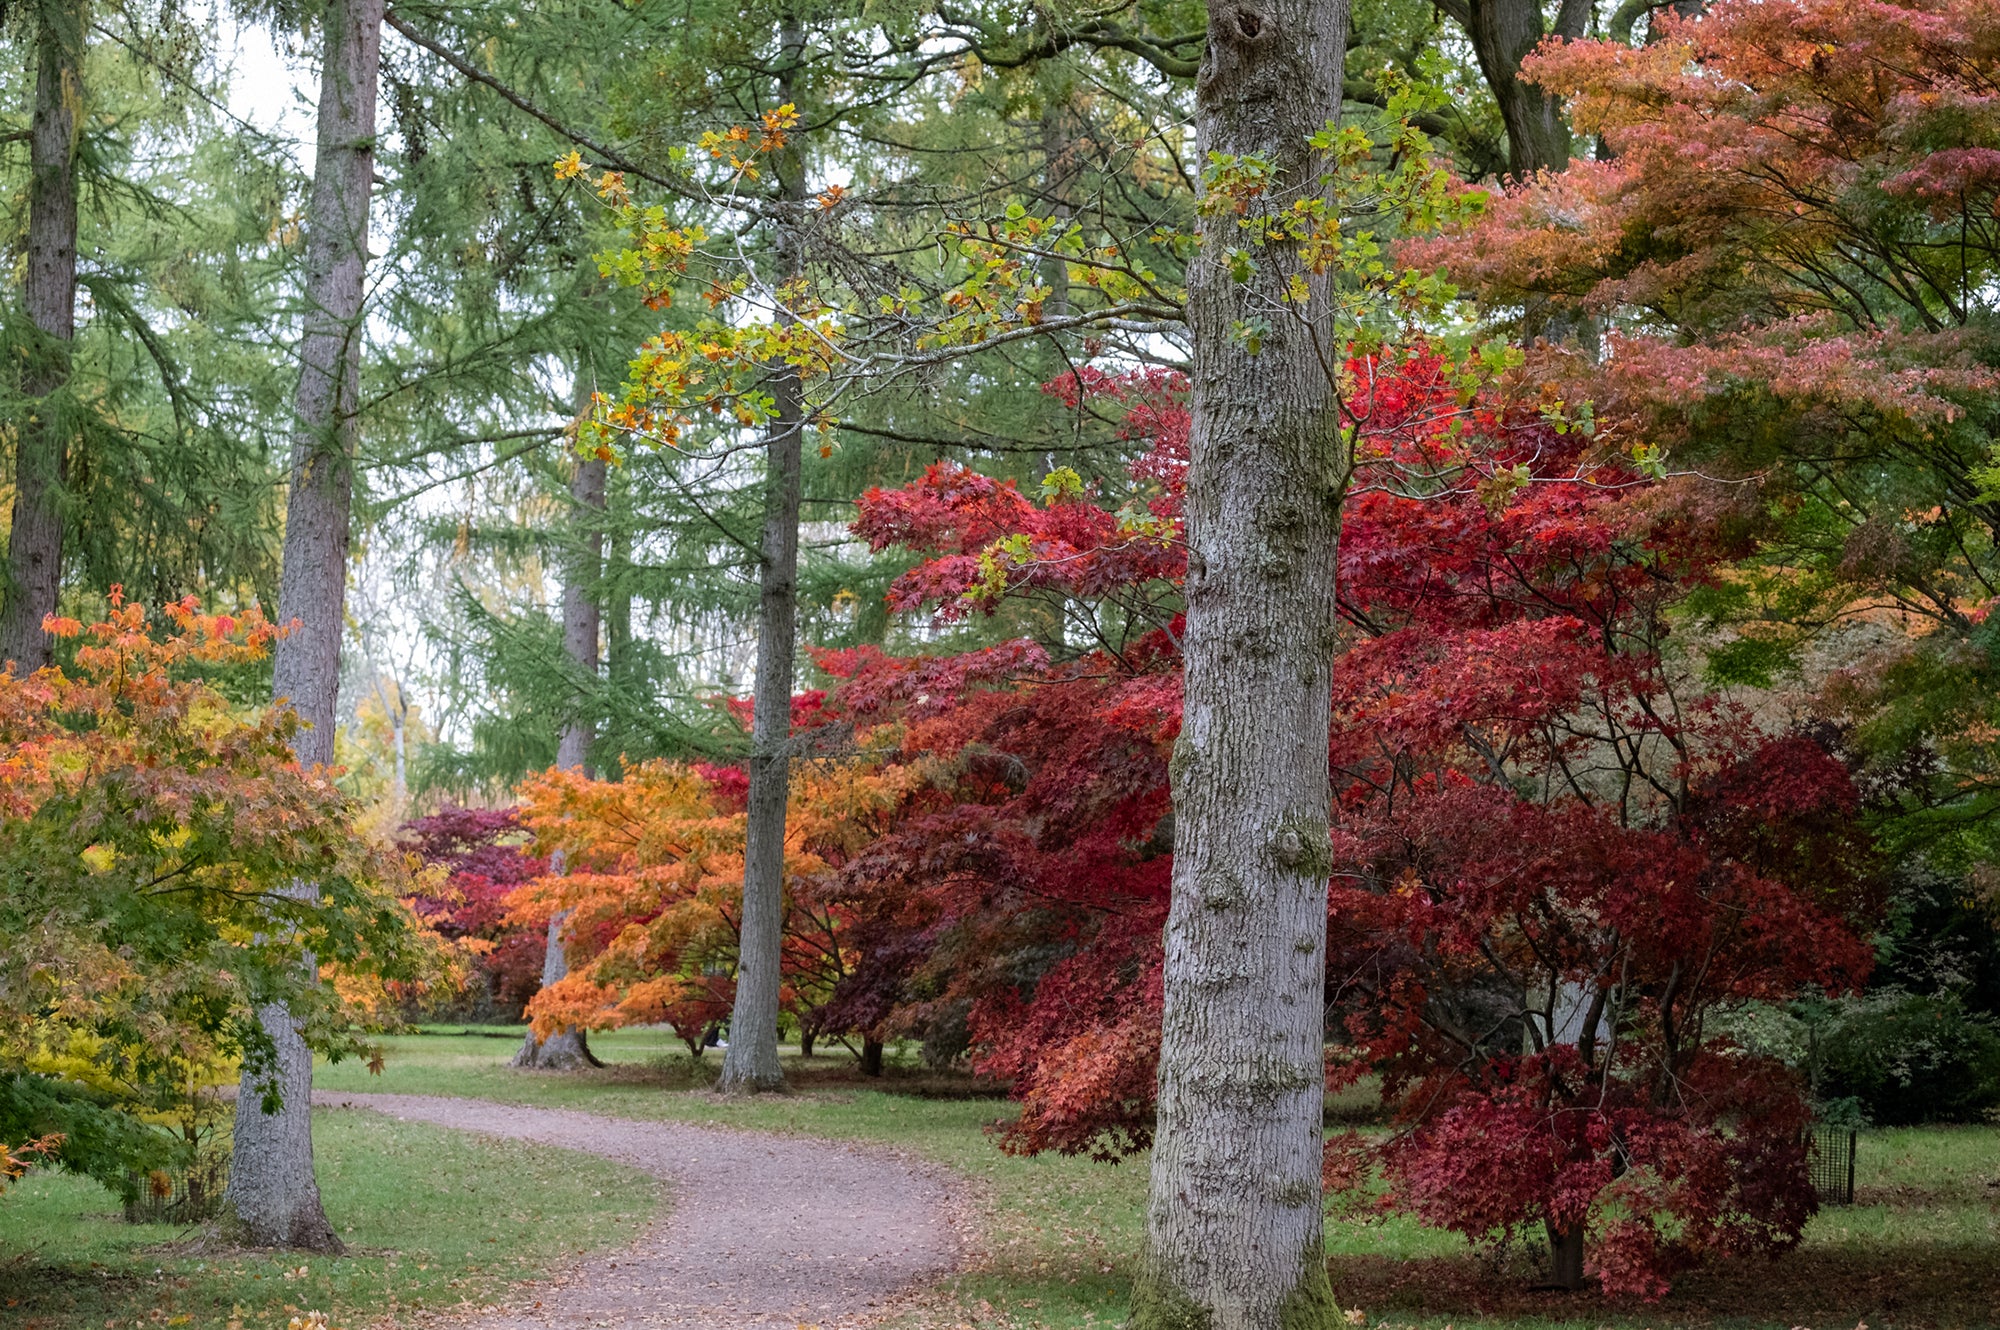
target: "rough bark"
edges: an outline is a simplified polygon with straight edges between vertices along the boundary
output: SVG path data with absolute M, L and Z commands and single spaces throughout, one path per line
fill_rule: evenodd
M 282 1100 L 276 1113 L 263 1112 L 262 1085 L 246 1068 L 237 1103 L 229 1177 L 224 1196 L 224 1221 L 234 1239 L 250 1246 L 290 1248 L 337 1254 L 345 1249 L 324 1213 L 314 1173 L 310 1097 L 313 1057 L 286 1005 L 271 1002 L 258 1010 L 260 1023 L 275 1045 L 276 1057 L 271 1072 Z
M 571 498 L 581 530 L 579 546 L 565 574 L 562 603 L 564 649 L 580 672 L 594 676 L 599 670 L 601 613 L 598 597 L 602 570 L 602 515 L 605 507 L 606 463 L 593 457 L 579 460 L 571 481 Z M 563 1070 L 602 1065 L 590 1050 L 584 1029 L 568 1025 L 539 1041 L 531 1029 L 511 1064 L 520 1069 Z M 595 728 L 581 716 L 572 716 L 558 737 L 557 767 L 569 770 L 584 770 Z M 566 976 L 568 970 L 562 930 L 568 915 L 553 916 L 548 925 L 542 981 L 544 989 Z M 553 871 L 563 871 L 559 850 Z
M 24 675 L 50 663 L 50 641 L 41 624 L 57 607 L 64 538 L 64 490 L 68 468 L 68 439 L 75 407 L 67 399 L 74 334 L 78 213 L 75 124 L 82 99 L 80 75 L 83 17 L 80 6 L 46 0 L 38 9 L 34 46 L 35 100 L 30 133 L 31 180 L 23 302 L 31 328 L 21 387 L 29 404 L 16 432 L 15 493 L 7 551 L 8 588 L 0 623 L 0 654 Z
M 1335 620 L 1335 557 L 1346 478 L 1336 392 L 1324 360 L 1337 355 L 1327 282 L 1311 278 L 1305 313 L 1277 319 L 1257 355 L 1229 332 L 1236 320 L 1286 308 L 1280 294 L 1300 263 L 1288 246 L 1264 246 L 1248 282 L 1233 283 L 1220 257 L 1243 240 L 1235 215 L 1205 218 L 1203 257 L 1190 268 L 1187 312 L 1193 348 L 1187 538 L 1184 722 L 1171 763 L 1175 850 L 1164 962 L 1165 1001 L 1145 1252 L 1128 1325 L 1137 1330 L 1269 1330 L 1328 1325 L 1337 1317 L 1324 1265 L 1321 1194 L 1325 907 L 1330 861 L 1327 743 Z M 1306 140 L 1337 116 L 1349 14 L 1347 0 L 1228 0 L 1210 7 L 1207 52 L 1198 83 L 1196 156 L 1261 154 L 1277 167 L 1285 198 L 1316 194 L 1321 169 Z
M 332 763 L 352 497 L 352 464 L 357 410 L 383 0 L 330 0 L 322 12 L 323 57 L 315 174 L 309 203 L 306 300 L 278 619 L 296 625 L 274 650 L 274 696 L 307 723 L 295 742 L 298 758 L 306 767 Z M 240 1239 L 253 1244 L 338 1252 L 342 1247 L 324 1215 L 313 1174 L 311 1132 L 311 1059 L 286 1008 L 275 1003 L 259 1012 L 263 1026 L 278 1047 L 278 1112 L 264 1113 L 262 1086 L 247 1067 L 237 1109 L 231 1174 L 225 1205 Z
M 795 368 L 773 365 L 768 387 L 775 403 L 766 431 L 765 503 L 760 548 L 759 632 L 754 692 L 739 960 L 729 1042 L 717 1088 L 729 1093 L 782 1089 L 784 1079 L 777 1046 L 777 1023 L 780 1012 L 784 845 L 789 782 L 789 745 L 795 657 L 798 542 L 802 492 L 803 393 Z M 795 101 L 792 79 L 803 53 L 804 33 L 789 17 L 782 25 L 779 103 Z M 806 197 L 803 162 L 795 147 L 778 153 L 773 165 L 781 199 L 797 208 Z M 777 227 L 778 270 L 788 277 L 801 270 L 800 240 L 788 216 Z

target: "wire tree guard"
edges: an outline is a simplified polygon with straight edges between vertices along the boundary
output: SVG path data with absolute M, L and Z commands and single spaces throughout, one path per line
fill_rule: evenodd
M 1854 1203 L 1857 1144 L 1857 1132 L 1851 1128 L 1819 1125 L 1811 1129 L 1808 1145 L 1811 1180 L 1821 1205 L 1850 1205 Z

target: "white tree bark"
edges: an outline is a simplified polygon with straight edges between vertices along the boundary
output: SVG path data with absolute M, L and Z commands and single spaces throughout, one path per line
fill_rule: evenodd
M 306 722 L 294 745 L 302 766 L 332 763 L 349 543 L 354 455 L 383 0 L 329 0 L 321 14 L 323 57 L 315 174 L 308 215 L 306 307 L 278 618 L 297 625 L 274 650 L 274 696 Z M 275 1087 L 281 1101 L 276 1113 L 264 1112 L 263 1082 L 247 1067 L 238 1100 L 231 1171 L 224 1207 L 240 1239 L 252 1244 L 339 1252 L 343 1246 L 325 1217 L 313 1173 L 311 1131 L 311 1055 L 283 1004 L 262 1008 L 259 1019 L 278 1050 Z
M 1184 721 L 1172 761 L 1176 845 L 1165 955 L 1165 1006 L 1145 1257 L 1129 1323 L 1136 1330 L 1291 1330 L 1337 1320 L 1325 1270 L 1321 1196 L 1326 895 L 1330 869 L 1329 692 L 1335 629 L 1335 554 L 1347 475 L 1330 364 L 1338 359 L 1325 282 L 1314 278 L 1303 319 L 1279 295 L 1300 265 L 1288 245 L 1252 249 L 1258 267 L 1246 283 L 1232 282 L 1223 257 L 1247 241 L 1227 209 L 1204 221 L 1204 251 L 1190 272 L 1188 314 L 1193 346 L 1191 461 L 1188 473 Z M 1287 200 L 1321 192 L 1318 163 L 1305 141 L 1338 115 L 1348 0 L 1220 0 L 1210 7 L 1207 52 L 1198 82 L 1197 156 L 1261 154 L 1279 168 L 1278 192 Z M 1272 325 L 1254 356 L 1231 325 L 1260 316 Z

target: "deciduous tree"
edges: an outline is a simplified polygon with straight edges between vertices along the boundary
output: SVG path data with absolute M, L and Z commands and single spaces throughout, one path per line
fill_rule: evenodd
M 285 1087 L 284 1046 L 260 1017 L 275 1004 L 290 1012 L 284 1035 L 336 1056 L 362 1051 L 354 1014 L 318 968 L 417 978 L 414 920 L 394 894 L 405 886 L 400 860 L 356 831 L 356 807 L 319 771 L 294 760 L 299 720 L 287 709 L 244 720 L 216 688 L 267 655 L 274 631 L 254 613 L 241 620 L 203 615 L 191 600 L 164 607 L 157 619 L 116 597 L 108 617 L 86 629 L 71 619 L 48 621 L 65 655 L 61 667 L 0 682 L 0 857 L 8 866 L 0 896 L 0 929 L 10 939 L 0 966 L 0 1137 L 12 1143 L 60 1131 L 54 1158 L 118 1188 L 128 1167 L 163 1162 L 174 1143 L 141 1120 L 154 1092 L 194 1067 L 241 1058 L 247 1096 L 274 1103 Z M 292 889 L 307 874 L 320 888 L 310 896 Z

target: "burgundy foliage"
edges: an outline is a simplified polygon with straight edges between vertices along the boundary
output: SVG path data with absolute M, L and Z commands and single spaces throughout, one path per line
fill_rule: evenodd
M 1607 1290 L 1655 1296 L 1688 1260 L 1791 1245 L 1812 1208 L 1799 1138 L 1806 1106 L 1792 1078 L 1712 1032 L 1721 1004 L 1853 985 L 1865 972 L 1869 869 L 1846 770 L 1807 736 L 1774 730 L 1699 686 L 1698 661 L 1672 640 L 1686 598 L 1741 553 L 1753 515 L 1728 487 L 1647 480 L 1544 402 L 1470 398 L 1462 375 L 1434 356 L 1392 364 L 1356 361 L 1350 410 L 1363 462 L 1339 553 L 1345 620 L 1329 755 L 1337 810 L 1329 915 L 1330 1082 L 1377 1072 L 1401 1130 L 1377 1153 L 1394 1205 L 1477 1238 L 1534 1224 L 1589 1238 L 1590 1267 Z M 905 724 L 901 760 L 928 764 L 891 830 L 846 866 L 839 888 L 862 961 L 836 992 L 829 1019 L 968 1045 L 976 1070 L 1010 1078 L 1024 1109 L 1005 1145 L 1116 1157 L 1148 1143 L 1159 1015 L 1159 952 L 1172 850 L 1168 763 L 1179 720 L 1179 484 L 1187 450 L 1183 382 L 1151 373 L 1068 377 L 1053 390 L 1121 404 L 1140 452 L 1122 510 L 1067 486 L 1039 505 L 1011 486 L 942 463 L 902 490 L 868 494 L 855 529 L 877 549 L 897 543 L 929 555 L 890 591 L 891 605 L 962 619 L 1014 596 L 1066 607 L 1076 628 L 1061 643 L 1017 641 L 950 658 L 895 658 L 871 649 L 818 656 L 838 685 L 821 706 L 827 718 Z M 1354 1173 L 1332 1150 L 1330 1179 Z
M 398 835 L 403 847 L 428 864 L 445 867 L 448 893 L 416 900 L 417 912 L 444 937 L 483 944 L 476 962 L 496 1006 L 517 1013 L 539 988 L 545 951 L 545 934 L 508 924 L 503 902 L 509 891 L 548 872 L 548 859 L 530 853 L 526 836 L 512 809 L 449 808 L 406 824 Z

